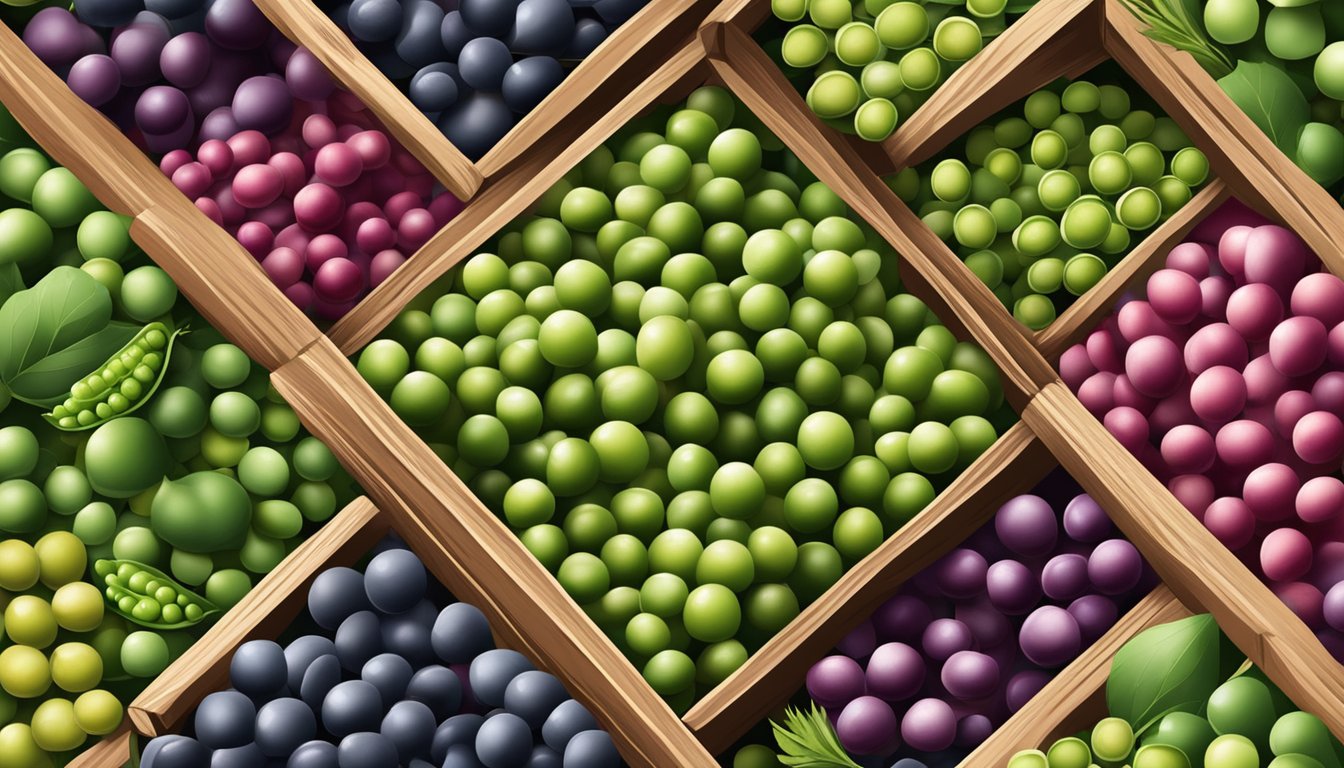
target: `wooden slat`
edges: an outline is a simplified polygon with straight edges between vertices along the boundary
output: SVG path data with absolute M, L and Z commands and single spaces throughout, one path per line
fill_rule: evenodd
M 712 63 L 730 89 L 796 154 L 803 163 L 867 221 L 924 278 L 956 314 L 958 319 L 1001 369 L 1011 398 L 1030 397 L 1042 382 L 1054 379 L 1054 373 L 1034 349 L 1022 326 L 1011 317 L 990 291 L 877 176 L 870 171 L 847 143 L 830 141 L 833 133 L 813 116 L 776 66 L 750 37 L 730 24 L 710 24 L 701 30 Z
M 760 649 L 731 676 L 702 699 L 682 718 L 712 753 L 721 752 L 800 689 L 810 663 L 834 646 L 846 633 L 897 592 L 902 584 L 985 524 L 1006 499 L 1029 490 L 1050 471 L 1054 463 L 1044 447 L 1021 422 L 1009 430 L 925 509 L 852 569 Z
M 657 72 L 634 87 L 616 107 L 598 119 L 577 140 L 557 131 L 542 138 L 535 152 L 529 153 L 520 163 L 495 180 L 409 260 L 329 329 L 328 336 L 345 354 L 353 354 L 374 338 L 412 299 L 516 217 L 522 214 L 548 189 L 583 158 L 657 98 L 692 72 L 703 59 L 703 47 L 694 39 L 668 60 Z
M 130 744 L 132 733 L 129 722 L 124 720 L 118 730 L 100 740 L 80 753 L 64 766 L 67 768 L 124 768 L 128 764 L 131 755 Z
M 313 434 L 324 441 L 381 506 L 385 495 L 407 507 L 390 509 L 394 515 L 411 515 L 436 546 L 427 547 L 421 556 L 452 558 L 459 578 L 445 584 L 458 597 L 481 607 L 497 630 L 517 631 L 542 664 L 560 677 L 572 695 L 586 704 L 612 736 L 627 761 L 642 768 L 696 768 L 716 765 L 711 757 L 637 671 L 503 523 L 499 521 L 365 383 L 333 344 L 324 339 L 275 372 L 272 381 Z
M 1188 54 L 1176 52 L 1143 36 L 1141 24 L 1116 0 L 1105 0 L 1104 44 L 1109 54 L 1147 91 L 1209 157 L 1213 173 L 1225 180 L 1234 195 L 1255 206 L 1258 201 L 1271 210 L 1307 242 L 1333 274 L 1344 275 L 1344 242 L 1338 235 L 1344 231 L 1344 208 L 1323 188 L 1312 180 L 1273 144 L 1198 65 Z
M 1059 381 L 1043 387 L 1021 416 L 1071 475 L 1106 509 L 1115 523 L 1138 548 L 1167 585 L 1186 605 L 1201 606 L 1213 615 L 1227 636 L 1301 708 L 1319 715 L 1337 736 L 1344 736 L 1344 667 L 1334 660 L 1309 629 L 1146 470 L 1139 461 L 1123 448 Z
M 895 170 L 921 163 L 960 136 L 1008 106 L 1068 72 L 1084 72 L 1105 59 L 1105 52 L 1100 44 L 1101 14 L 1098 0 L 1056 0 L 1038 3 L 955 73 L 882 144 Z
M 1202 219 L 1228 200 L 1230 195 L 1227 185 L 1220 179 L 1214 179 L 1194 196 L 1186 205 L 1149 235 L 1095 286 L 1071 305 L 1050 325 L 1035 334 L 1036 346 L 1047 360 L 1054 361 L 1068 348 L 1083 340 L 1102 315 L 1110 311 L 1121 294 L 1162 267 L 1168 254 Z
M 105 206 L 117 212 L 132 216 L 173 196 L 182 197 L 168 180 L 107 118 L 81 100 L 44 64 L 35 56 L 7 25 L 0 24 L 0 99 L 32 138 L 60 164 L 71 170 Z
M 1146 629 L 1189 616 L 1191 612 L 1164 586 L 1159 586 L 1122 617 L 1112 628 L 1059 673 L 1021 709 L 1011 717 L 961 763 L 962 768 L 1002 768 L 1017 751 L 1042 748 L 1053 740 L 1091 726 L 1099 716 L 1092 706 L 1105 686 L 1115 654 L 1133 637 Z
M 480 172 L 398 89 L 311 0 L 253 0 L 279 30 L 293 41 L 307 48 L 327 69 L 335 80 L 361 100 L 404 147 L 410 152 L 453 194 L 464 201 L 475 195 L 483 180 Z
M 236 648 L 250 639 L 278 637 L 306 604 L 306 589 L 319 572 L 331 566 L 356 562 L 385 532 L 388 525 L 368 498 L 361 497 L 348 505 L 299 546 L 158 677 L 129 705 L 128 713 L 137 731 L 152 737 L 169 732 L 210 692 L 221 689 L 227 684 L 229 663 Z
M 132 223 L 131 236 L 172 278 L 182 293 L 205 318 L 256 361 L 271 370 L 289 360 L 322 335 L 313 323 L 272 284 L 254 258 L 228 233 L 216 225 L 172 187 L 172 197 L 141 212 Z

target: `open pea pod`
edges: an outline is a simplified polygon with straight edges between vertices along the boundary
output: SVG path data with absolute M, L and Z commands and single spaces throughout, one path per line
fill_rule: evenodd
M 125 345 L 96 369 L 73 383 L 68 397 L 42 417 L 54 426 L 64 431 L 80 431 L 92 429 L 117 417 L 132 413 L 150 400 L 162 381 L 176 340 L 186 329 L 171 330 L 165 323 L 156 321 L 146 325 Z
M 163 630 L 185 629 L 196 625 L 222 612 L 220 608 L 202 596 L 182 586 L 169 576 L 151 566 L 131 560 L 99 560 L 94 563 L 93 570 L 103 589 L 107 604 L 113 612 L 131 622 L 150 629 Z

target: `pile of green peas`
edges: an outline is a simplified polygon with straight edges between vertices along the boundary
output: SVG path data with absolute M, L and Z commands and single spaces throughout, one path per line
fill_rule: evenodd
M 305 433 L 296 415 L 270 385 L 268 374 L 179 299 L 175 283 L 131 242 L 128 219 L 106 210 L 70 172 L 53 164 L 0 107 L 0 271 L 30 287 L 59 266 L 79 268 L 108 289 L 115 321 L 143 327 L 135 339 L 97 369 L 72 378 L 65 414 L 15 400 L 7 402 L 0 418 L 0 649 L 0 765 L 27 768 L 62 764 L 121 723 L 124 705 L 200 635 L 206 618 L 236 603 L 301 540 L 359 492 L 325 445 Z M 165 480 L 182 481 L 198 473 L 214 473 L 239 487 L 230 504 L 155 499 Z M 225 524 L 246 532 L 239 546 L 173 546 L 163 533 Z M 98 560 L 118 563 L 112 575 L 93 567 Z M 124 600 L 126 588 L 136 595 L 134 606 Z M 113 595 L 107 577 L 121 578 Z
M 591 154 L 493 242 L 412 303 L 355 361 L 362 375 L 506 523 L 676 710 L 684 711 L 886 538 L 933 500 L 937 492 L 987 448 L 1014 415 L 1004 406 L 998 371 L 979 347 L 956 340 L 918 298 L 902 292 L 895 254 L 722 89 L 704 86 L 678 107 L 655 110 Z
M 1049 325 L 1061 310 L 1100 281 L 1142 237 L 1185 205 L 1208 176 L 1209 162 L 1171 119 L 1134 105 L 1129 92 L 1119 85 L 1078 80 L 1055 83 L 1028 96 L 1020 105 L 971 131 L 949 156 L 920 169 L 908 168 L 888 179 L 889 186 L 948 244 L 1024 325 L 1036 331 Z
M 814 114 L 842 132 L 855 134 L 867 141 L 882 141 L 894 131 L 900 121 L 912 114 L 956 69 L 976 55 L 989 40 L 1001 33 L 1014 18 L 1030 9 L 1035 0 L 771 0 L 773 15 L 788 26 L 782 37 L 767 43 L 789 74 L 803 81 L 807 104 Z M 770 28 L 767 33 L 773 37 L 777 30 Z

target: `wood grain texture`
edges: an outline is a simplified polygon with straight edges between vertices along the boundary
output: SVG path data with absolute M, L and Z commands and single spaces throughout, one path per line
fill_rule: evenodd
M 1101 43 L 1101 10 L 1099 0 L 1053 0 L 1039 3 L 958 70 L 882 144 L 894 170 L 917 165 L 994 114 L 1068 72 L 1079 74 L 1106 59 Z
M 422 551 L 422 557 L 452 559 L 445 585 L 459 598 L 480 607 L 505 642 L 523 645 L 542 666 L 558 676 L 573 696 L 585 703 L 610 733 L 627 762 L 640 768 L 706 768 L 716 763 L 627 660 L 513 534 L 370 389 L 332 343 L 324 339 L 275 372 L 272 381 L 314 435 L 323 440 L 383 509 L 421 525 L 431 545 Z
M 962 768 L 1002 768 L 1017 751 L 1044 748 L 1057 738 L 1095 724 L 1094 707 L 1089 706 L 1104 689 L 1115 654 L 1134 636 L 1151 627 L 1178 620 L 1190 615 L 1190 611 L 1164 586 L 1160 586 L 1141 600 L 1101 637 L 1061 671 L 1021 709 L 1011 717 L 961 763 Z
M 35 56 L 7 25 L 0 24 L 0 99 L 22 126 L 56 162 L 70 169 L 105 206 L 117 212 L 133 216 L 174 196 L 182 197 L 168 180 L 114 124 L 75 95 L 62 80 Z
M 468 200 L 475 195 L 483 180 L 482 174 L 468 158 L 449 141 L 355 45 L 343 31 L 310 0 L 255 0 L 257 7 L 292 41 L 307 48 L 326 68 L 337 82 L 359 98 L 403 146 L 421 162 L 447 190 L 462 200 Z
M 809 666 L 898 591 L 902 584 L 980 528 L 1008 498 L 1028 491 L 1052 469 L 1055 461 L 1022 423 L 1013 426 L 925 509 L 858 564 L 761 648 L 731 676 L 700 700 L 682 719 L 712 753 L 721 753 L 763 718 L 787 701 L 802 685 Z
M 817 120 L 763 50 L 741 30 L 729 24 L 711 24 L 701 29 L 712 64 L 728 86 L 799 159 L 875 229 L 909 263 L 947 304 L 977 343 L 982 346 L 1002 371 L 1010 397 L 1019 402 L 1035 393 L 1041 382 L 1053 380 L 1054 372 L 1035 351 L 1022 326 L 1011 317 L 990 291 L 862 161 L 847 143 L 830 141 L 833 132 Z
M 1344 276 L 1344 241 L 1338 234 L 1344 231 L 1344 211 L 1338 201 L 1297 167 L 1235 104 L 1189 55 L 1179 52 L 1144 37 L 1140 23 L 1116 0 L 1105 0 L 1104 44 L 1107 50 L 1179 125 L 1208 156 L 1213 174 L 1224 179 L 1233 194 L 1254 207 L 1268 208 L 1308 243 L 1332 273 Z
M 689 74 L 703 61 L 703 47 L 694 39 L 682 47 L 658 71 L 635 87 L 611 110 L 600 117 L 576 139 L 557 131 L 540 138 L 535 151 L 527 154 L 520 163 L 490 183 L 484 190 L 410 259 L 327 331 L 329 337 L 345 354 L 353 354 L 374 338 L 411 300 L 515 218 L 525 213 L 548 188 L 606 139 Z
M 477 167 L 488 180 L 518 160 L 555 131 L 577 135 L 577 128 L 590 122 L 576 116 L 580 109 L 600 108 L 600 104 L 589 103 L 597 96 L 619 94 L 638 84 L 666 58 L 668 51 L 677 51 L 717 4 L 717 0 L 659 0 L 647 4 L 641 11 L 614 31 L 599 47 L 568 74 L 563 82 L 476 163 Z
M 261 365 L 272 370 L 290 359 L 322 335 L 315 325 L 275 287 L 252 256 L 235 239 L 209 219 L 173 188 L 172 197 L 141 212 L 132 223 L 131 236 L 170 276 L 194 307 L 215 327 Z
M 1035 334 L 1036 347 L 1048 361 L 1056 362 L 1063 351 L 1084 339 L 1098 320 L 1112 309 L 1117 299 L 1127 290 L 1163 266 L 1167 255 L 1203 218 L 1218 208 L 1230 195 L 1227 185 L 1220 179 L 1213 179 L 1180 210 L 1150 234 L 1095 286 L 1061 313 L 1053 323 Z
M 65 764 L 65 768 L 124 768 L 130 762 L 132 731 L 128 720 L 124 720 L 118 730 L 96 742 Z
M 331 566 L 354 563 L 387 531 L 387 521 L 367 498 L 362 497 L 352 502 L 288 555 L 275 570 L 268 574 L 239 602 L 133 700 L 127 711 L 138 732 L 152 737 L 170 732 L 206 695 L 227 685 L 229 663 L 236 648 L 250 639 L 278 637 L 306 605 L 307 588 L 318 573 Z
M 1117 526 L 1136 545 L 1167 586 L 1188 606 L 1200 606 L 1212 614 L 1229 638 L 1300 707 L 1319 716 L 1337 736 L 1344 736 L 1344 667 L 1334 660 L 1303 622 L 1211 535 L 1191 513 L 1092 417 L 1061 381 L 1045 386 L 1021 416 L 1086 491 L 1106 509 Z

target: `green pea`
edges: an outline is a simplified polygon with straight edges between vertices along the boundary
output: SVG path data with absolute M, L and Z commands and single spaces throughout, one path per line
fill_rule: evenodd
M 932 90 L 942 79 L 942 65 L 937 53 L 932 48 L 920 47 L 907 52 L 900 60 L 900 74 L 904 83 L 910 91 L 921 92 Z
M 953 62 L 961 62 L 969 60 L 982 49 L 983 39 L 979 26 L 971 19 L 959 16 L 948 16 L 941 21 L 935 30 L 932 38 L 934 51 L 943 59 Z
M 0 158 L 0 192 L 16 200 L 26 203 L 31 203 L 37 182 L 52 166 L 51 161 L 43 154 L 37 150 L 25 147 L 21 147 L 8 152 Z

